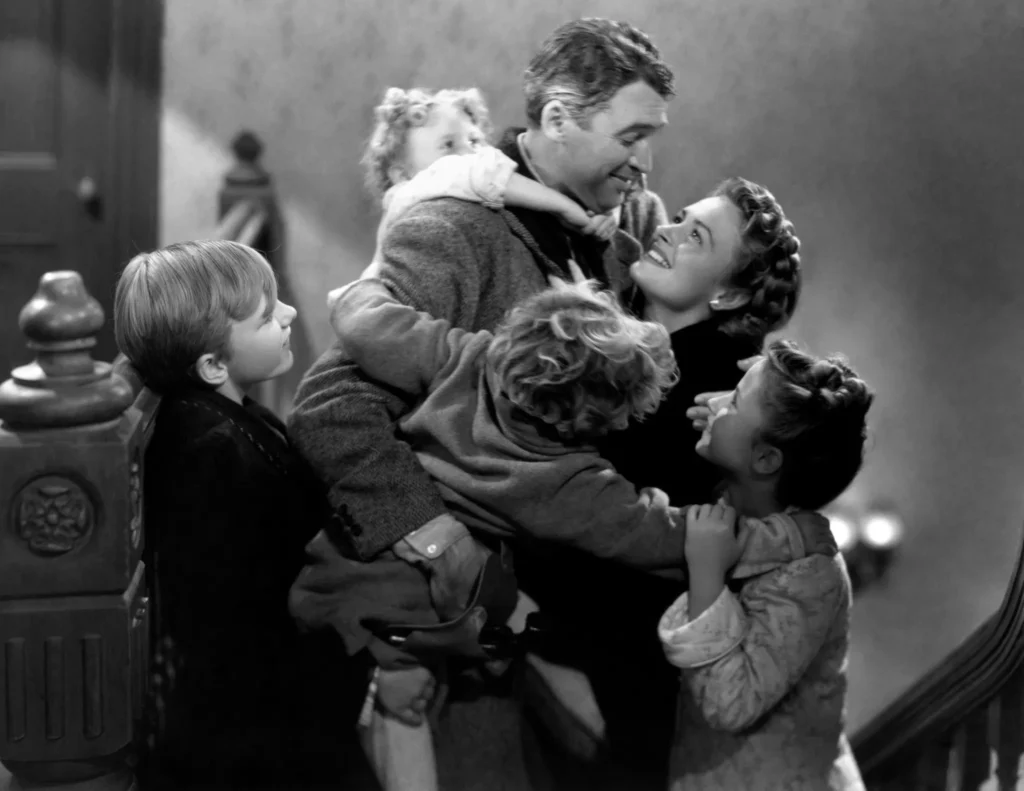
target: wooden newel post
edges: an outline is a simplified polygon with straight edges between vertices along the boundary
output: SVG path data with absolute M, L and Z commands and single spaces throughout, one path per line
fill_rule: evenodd
M 258 236 L 251 245 L 265 253 L 276 270 L 276 254 L 280 241 L 280 221 L 272 179 L 261 163 L 263 144 L 253 132 L 241 131 L 232 142 L 232 150 L 235 156 L 235 162 L 225 175 L 223 185 L 218 195 L 219 209 L 219 219 L 223 219 L 228 212 L 237 204 L 244 201 L 256 201 L 267 213 L 267 220 Z
M 142 710 L 147 674 L 147 605 L 142 548 L 142 462 L 149 418 L 134 408 L 132 388 L 105 363 L 92 360 L 90 349 L 105 318 L 99 304 L 88 294 L 78 273 L 67 271 L 44 274 L 35 297 L 21 311 L 19 323 L 36 360 L 15 370 L 0 387 L 0 760 L 13 776 L 13 788 L 53 786 L 95 789 L 128 789 L 134 784 L 129 755 Z
M 235 162 L 225 175 L 223 185 L 219 193 L 219 221 L 223 224 L 233 209 L 245 209 L 238 204 L 246 204 L 256 208 L 258 215 L 251 215 L 241 228 L 232 228 L 231 238 L 236 241 L 243 241 L 262 253 L 271 265 L 282 286 L 283 226 L 271 177 L 260 162 L 264 144 L 251 131 L 242 131 L 231 141 Z M 249 395 L 274 412 L 280 413 L 280 382 L 269 380 L 258 385 Z

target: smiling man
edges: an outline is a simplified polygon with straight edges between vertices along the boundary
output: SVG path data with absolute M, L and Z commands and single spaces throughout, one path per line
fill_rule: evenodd
M 601 19 L 580 19 L 561 26 L 540 47 L 524 75 L 528 127 L 507 131 L 498 147 L 518 164 L 518 172 L 565 193 L 593 212 L 620 211 L 620 227 L 647 247 L 666 218 L 660 199 L 642 188 L 642 176 L 651 168 L 650 138 L 666 125 L 666 107 L 673 94 L 673 74 L 647 36 L 629 24 Z M 297 616 L 311 627 L 373 621 L 372 608 L 386 609 L 394 588 L 382 580 L 376 594 L 356 601 L 343 593 L 364 562 L 393 556 L 392 545 L 414 530 L 425 537 L 452 524 L 437 488 L 409 447 L 394 435 L 394 424 L 412 405 L 367 379 L 337 344 L 316 362 L 299 387 L 290 421 L 291 436 L 327 485 L 335 514 L 333 525 L 315 544 L 315 560 L 296 586 Z M 519 209 L 498 211 L 452 198 L 420 203 L 389 228 L 381 246 L 382 263 L 378 275 L 401 301 L 467 331 L 492 330 L 512 305 L 546 287 L 548 274 L 569 275 L 568 260 L 576 260 L 585 273 L 618 290 L 628 284 L 628 261 L 621 261 L 612 246 L 565 229 L 554 216 Z M 500 791 L 547 787 L 539 763 L 523 754 L 536 740 L 525 723 L 509 677 L 493 679 L 478 665 L 450 678 L 450 693 L 434 733 L 440 789 Z M 378 634 L 367 645 L 383 668 L 403 662 Z M 443 544 L 423 542 L 430 560 L 448 551 Z M 317 586 L 303 588 L 303 581 L 316 576 Z

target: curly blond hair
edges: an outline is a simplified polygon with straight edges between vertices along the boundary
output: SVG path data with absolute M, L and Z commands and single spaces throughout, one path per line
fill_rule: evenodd
M 446 89 L 434 92 L 419 88 L 407 90 L 390 86 L 374 112 L 376 124 L 363 154 L 362 163 L 365 169 L 365 183 L 374 194 L 382 195 L 395 184 L 391 176 L 392 169 L 403 161 L 409 129 L 423 125 L 429 120 L 431 111 L 438 106 L 450 103 L 463 112 L 486 138 L 492 130 L 489 112 L 479 89 Z
M 588 441 L 625 427 L 631 419 L 641 420 L 656 409 L 668 390 L 678 381 L 678 370 L 667 331 L 660 324 L 639 320 L 627 314 L 612 293 L 597 290 L 597 280 L 571 284 L 560 283 L 529 298 L 512 309 L 496 332 L 487 352 L 487 363 L 499 380 L 505 396 L 522 411 L 554 428 L 563 441 Z

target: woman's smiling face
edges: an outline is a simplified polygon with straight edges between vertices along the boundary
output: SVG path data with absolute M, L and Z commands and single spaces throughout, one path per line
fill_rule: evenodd
M 631 276 L 650 301 L 659 304 L 672 311 L 685 311 L 709 302 L 720 292 L 728 288 L 741 243 L 742 214 L 734 204 L 722 195 L 703 199 L 683 209 L 671 224 L 658 228 L 652 249 L 631 267 Z

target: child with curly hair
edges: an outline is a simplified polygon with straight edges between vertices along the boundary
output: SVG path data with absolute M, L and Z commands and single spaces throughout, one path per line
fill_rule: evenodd
M 686 413 L 699 393 L 733 390 L 743 374 L 737 364 L 759 354 L 767 335 L 784 327 L 797 307 L 802 281 L 799 240 L 779 201 L 764 186 L 733 176 L 678 212 L 673 221 L 658 227 L 652 248 L 629 269 L 635 288 L 626 298 L 638 316 L 661 323 L 668 330 L 681 377 L 654 414 L 602 439 L 599 452 L 632 484 L 664 491 L 673 505 L 714 502 L 722 473 L 693 450 L 699 436 Z M 656 630 L 661 615 L 683 590 L 679 583 L 594 557 L 566 552 L 559 560 L 570 572 L 575 584 L 566 586 L 524 557 L 517 557 L 516 575 L 564 637 L 557 652 L 569 667 L 541 664 L 551 686 L 586 726 L 571 739 L 591 745 L 585 751 L 605 756 L 587 782 L 594 788 L 665 789 L 675 716 L 675 695 L 679 676 L 666 663 Z M 595 698 L 591 704 L 579 692 L 580 678 L 573 668 L 582 668 Z
M 566 225 L 607 241 L 616 231 L 616 220 L 610 215 L 591 216 L 577 203 L 562 193 L 516 173 L 516 164 L 507 156 L 487 142 L 491 127 L 488 109 L 478 89 L 448 89 L 432 92 L 417 88 L 406 90 L 391 86 L 375 110 L 376 125 L 363 156 L 367 186 L 381 197 L 384 213 L 377 235 L 378 257 L 381 243 L 389 227 L 410 208 L 420 202 L 446 196 L 481 203 L 492 208 L 511 205 L 554 214 Z
M 464 610 L 474 578 L 458 560 L 473 551 L 473 538 L 552 542 L 645 570 L 678 571 L 686 536 L 676 527 L 678 512 L 660 489 L 637 490 L 600 455 L 593 442 L 653 412 L 679 376 L 665 328 L 630 316 L 612 293 L 594 291 L 594 281 L 561 282 L 514 307 L 496 332 L 469 333 L 399 302 L 381 282 L 366 277 L 341 290 L 332 313 L 332 322 L 353 361 L 370 377 L 420 402 L 398 423 L 399 432 L 437 484 L 452 516 L 470 532 L 453 532 L 448 527 L 422 528 L 396 544 L 396 553 L 422 565 L 430 580 L 432 599 L 442 618 L 454 618 Z M 751 540 L 751 548 L 762 560 L 779 561 L 792 559 L 793 545 L 769 531 Z M 421 710 L 435 689 L 427 683 L 417 704 Z M 483 608 L 473 608 L 467 617 L 483 626 Z
M 845 565 L 825 518 L 816 512 L 841 494 L 851 483 L 862 465 L 867 416 L 874 394 L 841 357 L 815 358 L 788 342 L 775 341 L 730 394 L 712 400 L 707 424 L 696 450 L 722 471 L 726 482 L 724 498 L 716 505 L 692 506 L 686 513 L 686 542 L 689 588 L 663 615 L 658 630 L 668 660 L 682 671 L 683 690 L 678 699 L 677 735 L 670 768 L 672 791 L 716 791 L 733 788 L 856 791 L 864 788 L 843 730 L 852 592 Z M 804 545 L 802 556 L 787 562 L 744 563 L 744 541 L 751 523 L 769 524 Z

